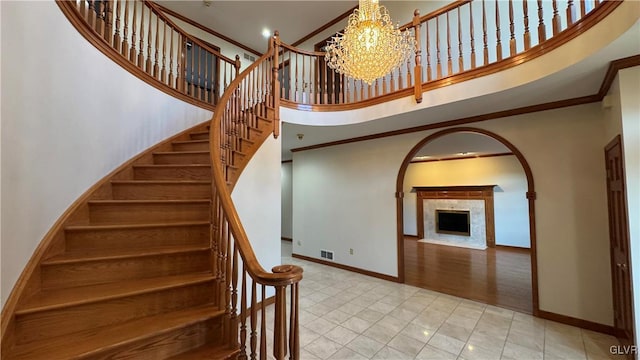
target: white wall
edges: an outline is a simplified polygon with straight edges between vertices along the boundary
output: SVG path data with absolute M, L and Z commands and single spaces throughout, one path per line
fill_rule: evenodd
M 487 121 L 472 126 L 490 130 L 507 139 L 523 153 L 532 168 L 537 193 L 536 220 L 540 309 L 547 311 L 610 325 L 612 321 L 612 310 L 607 225 L 605 172 L 601 138 L 604 128 L 599 104 L 584 105 Z M 400 164 L 411 148 L 433 131 L 421 132 L 294 153 L 293 218 L 293 237 L 303 245 L 294 244 L 293 253 L 319 258 L 319 248 L 336 250 L 336 262 L 390 275 L 397 275 L 395 185 Z M 348 248 L 354 248 L 356 254 L 348 256 Z
M 494 190 L 495 239 L 497 245 L 503 245 L 530 248 L 529 231 L 528 202 L 526 198 L 527 184 L 525 175 L 521 165 L 515 156 L 492 157 L 431 162 L 412 163 L 408 166 L 404 183 L 404 233 L 408 235 L 417 235 L 416 212 L 416 195 L 411 188 L 415 186 L 447 186 L 470 185 L 498 185 Z
M 281 170 L 281 190 L 282 194 L 281 199 L 282 209 L 281 232 L 282 237 L 292 238 L 292 189 L 292 165 L 291 161 L 286 163 L 282 163 Z
M 0 3 L 2 10 L 2 110 L 1 146 L 2 150 L 2 244 L 1 297 L 3 305 L 16 280 L 44 235 L 64 211 L 85 191 L 115 168 L 145 149 L 180 131 L 210 118 L 212 113 L 175 99 L 141 81 L 111 61 L 86 41 L 69 22 L 54 2 L 4 2 Z
M 638 101 L 640 97 L 640 65 L 636 67 L 620 70 L 618 74 L 620 86 L 620 102 L 622 121 L 627 193 L 627 200 L 631 249 L 632 286 L 634 291 L 634 303 L 636 344 L 640 344 L 640 242 L 640 116 L 640 105 Z
M 265 270 L 270 272 L 273 266 L 281 264 L 280 225 L 281 219 L 281 195 L 279 190 L 281 182 L 281 144 L 280 139 L 274 139 L 270 136 L 254 155 L 240 177 L 232 193 L 232 199 L 257 258 Z M 269 289 L 266 295 L 271 296 L 273 289 Z

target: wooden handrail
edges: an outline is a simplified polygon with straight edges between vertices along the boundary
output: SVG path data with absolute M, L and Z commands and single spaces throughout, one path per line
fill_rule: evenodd
M 618 6 L 621 2 L 605 0 L 568 1 L 565 10 L 560 9 L 559 3 L 554 0 L 547 9 L 540 0 L 526 0 L 521 2 L 493 0 L 460 0 L 422 16 L 416 10 L 412 21 L 399 27 L 399 29 L 413 32 L 417 43 L 414 58 L 410 61 L 370 86 L 338 74 L 324 65 L 324 53 L 298 49 L 282 43 L 282 48 L 286 49 L 280 62 L 282 85 L 281 89 L 282 99 L 285 106 L 307 111 L 339 111 L 366 107 L 406 96 L 408 88 L 412 88 L 416 102 L 421 102 L 423 91 L 449 85 L 475 77 L 498 72 L 532 59 L 560 46 L 591 27 Z M 531 36 L 529 21 L 530 16 L 537 22 L 537 36 Z M 473 31 L 482 30 L 482 36 L 476 36 Z M 519 12 L 522 17 L 514 16 Z

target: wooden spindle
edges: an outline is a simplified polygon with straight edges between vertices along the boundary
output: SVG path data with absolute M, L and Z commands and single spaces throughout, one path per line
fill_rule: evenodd
M 557 0 L 552 0 L 553 12 L 552 24 L 553 36 L 557 35 L 561 30 L 561 24 L 560 17 L 558 11 L 558 9 Z
M 463 50 L 462 45 L 462 34 L 461 17 L 461 13 L 460 11 L 461 7 L 457 7 L 457 11 L 458 39 L 458 72 L 463 72 L 464 70 Z
M 266 337 L 267 333 L 266 322 L 266 286 L 262 284 L 261 289 L 261 320 L 260 343 L 260 350 L 259 354 L 260 356 L 260 360 L 267 360 L 267 350 Z
M 567 22 L 567 27 L 570 26 L 577 20 L 576 15 L 576 10 L 574 4 L 574 0 L 568 0 L 566 12 Z
M 473 10 L 472 6 L 473 2 L 469 2 L 470 24 L 470 43 L 471 53 L 470 57 L 471 63 L 471 69 L 475 69 L 476 65 L 475 43 L 474 34 Z
M 360 99 L 361 101 L 364 100 L 364 82 L 361 80 L 359 80 L 360 86 Z
M 191 41 L 190 46 L 189 55 L 190 53 L 190 63 L 189 72 L 188 76 L 189 90 L 188 94 L 192 96 L 190 97 L 195 97 L 195 74 L 194 76 L 195 70 L 195 45 L 193 41 Z
M 139 50 L 138 55 L 138 59 L 137 66 L 143 70 L 144 72 L 144 16 L 144 12 L 145 6 L 143 2 L 141 2 L 140 21 L 140 29 L 139 34 L 140 40 L 138 50 Z
M 447 39 L 447 75 L 451 75 L 453 71 L 452 70 L 452 66 L 451 45 L 450 24 L 449 15 L 450 11 L 446 11 L 446 25 L 447 33 L 446 31 Z
M 250 329 L 250 351 L 249 356 L 250 360 L 257 360 L 257 345 L 258 341 L 257 336 L 257 306 L 258 308 L 257 299 L 257 291 L 256 282 L 252 280 L 251 299 Z
M 152 46 L 151 48 L 152 40 L 152 19 L 153 13 L 151 8 L 149 8 L 149 14 L 147 34 L 147 56 L 145 65 L 145 69 L 147 73 L 151 75 L 153 71 L 151 57 L 152 59 Z
M 86 6 L 87 2 L 89 2 L 90 5 L 92 1 L 85 1 L 83 0 L 79 2 L 79 11 L 83 20 L 87 21 L 88 19 L 87 12 L 87 8 Z
M 544 16 L 543 9 L 543 4 L 542 0 L 537 0 L 538 6 L 538 18 L 539 22 L 538 27 L 538 43 L 543 43 L 546 39 L 546 32 L 545 28 L 543 14 Z
M 132 35 L 131 46 L 129 50 L 129 61 L 136 63 L 136 54 L 137 52 L 135 47 L 136 45 L 136 36 L 137 8 L 137 2 L 134 0 L 133 3 L 133 7 L 132 28 Z
M 580 18 L 583 18 L 586 14 L 586 1 L 584 0 L 580 0 Z
M 517 50 L 516 46 L 515 31 L 514 19 L 513 4 L 513 0 L 509 0 L 509 10 L 510 32 L 510 39 L 509 43 L 510 51 L 510 56 L 514 56 L 515 55 Z
M 196 98 L 201 100 L 202 96 L 202 70 L 201 66 L 202 60 L 202 53 L 203 49 L 200 45 L 197 48 L 197 54 L 196 63 L 197 71 L 195 75 L 196 89 Z M 195 56 L 195 42 L 193 42 L 192 49 L 192 57 Z
M 129 6 L 129 1 L 125 0 L 124 0 L 125 4 L 123 22 L 124 22 L 123 33 L 121 48 L 120 53 L 121 51 L 121 55 L 127 58 L 128 54 L 129 47 L 128 42 L 128 28 Z
M 291 309 L 290 312 L 290 322 L 289 341 L 289 345 L 290 359 L 295 360 L 300 359 L 299 350 L 299 328 L 298 291 L 298 283 L 291 284 L 290 297 L 291 297 L 290 304 Z
M 104 18 L 105 24 L 103 37 L 111 46 L 113 38 L 112 34 L 113 30 L 113 26 L 112 22 L 113 18 L 113 0 L 103 1 L 104 5 Z
M 442 77 L 441 56 L 440 48 L 439 21 L 439 17 L 440 16 L 436 17 L 436 56 L 437 60 L 436 69 L 437 79 L 439 79 Z
M 233 246 L 233 259 L 232 270 L 230 274 L 232 283 L 231 294 L 231 340 L 230 345 L 235 347 L 238 342 L 238 331 L 239 329 L 237 324 L 238 308 L 238 282 L 239 278 L 238 251 L 238 246 Z M 243 299 L 246 295 L 244 293 Z M 244 271 L 243 274 L 244 277 Z
M 246 359 L 247 357 L 246 349 L 247 331 L 247 281 L 246 274 L 247 272 L 246 267 L 243 263 L 242 270 L 241 295 L 240 320 L 240 359 Z
M 483 28 L 483 49 L 484 61 L 483 65 L 487 65 L 489 62 L 489 56 L 487 39 L 487 25 L 485 0 L 483 0 L 482 2 L 482 6 Z
M 432 76 L 431 61 L 430 62 L 431 56 L 430 40 L 429 31 L 429 25 L 428 21 L 425 25 L 426 33 L 426 70 L 427 82 L 430 82 L 432 80 Z M 399 81 L 399 89 L 403 88 L 402 87 L 402 81 L 401 74 L 400 72 Z
M 525 51 L 529 49 L 531 45 L 531 41 L 529 27 L 528 6 L 528 1 L 524 0 L 523 3 L 524 26 L 524 32 L 523 36 L 524 48 Z
M 499 4 L 497 1 L 495 4 L 495 10 L 496 32 L 496 61 L 498 61 L 502 60 L 502 49 L 501 40 L 500 21 L 499 8 Z
M 168 83 L 170 87 L 174 87 L 173 74 L 173 70 L 174 66 L 173 64 L 174 44 L 174 37 L 173 30 L 170 26 L 169 30 L 170 36 L 170 40 L 169 61 L 169 66 Z
M 159 75 L 159 51 L 160 45 L 159 47 L 160 28 L 159 23 L 160 25 L 160 17 L 157 13 L 156 16 L 156 22 L 155 43 L 154 65 L 153 70 L 153 77 L 157 79 Z
M 113 37 L 113 47 L 118 51 L 120 51 L 122 46 L 121 42 L 120 29 L 120 16 L 122 9 L 121 1 L 117 0 L 115 0 L 116 4 L 116 10 L 115 29 Z
M 278 75 L 278 58 L 281 47 L 279 33 L 280 32 L 276 30 L 274 33 L 274 45 L 273 68 L 273 73 L 272 82 L 273 87 L 272 91 L 272 95 L 274 103 L 273 110 L 274 108 L 273 125 L 273 137 L 278 138 L 280 131 L 280 117 L 279 113 L 280 103 L 280 85 Z
M 96 29 L 96 15 L 95 4 L 95 0 L 88 0 L 89 5 L 88 6 L 88 22 L 91 28 Z
M 185 93 L 185 78 L 184 80 L 185 74 L 185 61 L 186 63 L 185 54 L 186 44 L 185 40 L 182 35 L 183 34 L 178 33 L 178 44 L 180 44 L 179 49 L 178 59 L 176 60 L 177 64 L 176 75 L 176 87 L 181 93 Z
M 104 18 L 103 16 L 105 5 L 104 1 L 99 1 L 94 7 L 95 12 L 96 10 L 96 15 L 95 30 L 101 37 L 104 36 Z

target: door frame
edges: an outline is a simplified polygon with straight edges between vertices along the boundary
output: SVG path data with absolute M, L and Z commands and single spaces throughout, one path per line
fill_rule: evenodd
M 411 160 L 425 145 L 436 139 L 449 134 L 464 132 L 485 135 L 497 140 L 511 150 L 520 163 L 524 171 L 527 181 L 527 188 L 526 197 L 528 201 L 529 225 L 531 269 L 532 303 L 532 311 L 534 316 L 540 316 L 538 288 L 537 263 L 536 228 L 535 223 L 535 205 L 536 195 L 532 171 L 526 159 L 519 149 L 503 137 L 485 129 L 469 127 L 454 127 L 441 130 L 429 135 L 415 145 L 406 156 L 399 170 L 397 178 L 395 195 L 396 199 L 397 247 L 398 282 L 405 283 L 404 248 L 404 232 L 403 201 L 404 197 L 403 188 L 406 171 Z

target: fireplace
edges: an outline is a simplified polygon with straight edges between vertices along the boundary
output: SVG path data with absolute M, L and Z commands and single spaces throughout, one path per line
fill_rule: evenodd
M 435 214 L 436 224 L 435 229 L 436 233 L 466 236 L 470 236 L 470 211 L 458 210 L 446 210 L 436 209 Z

